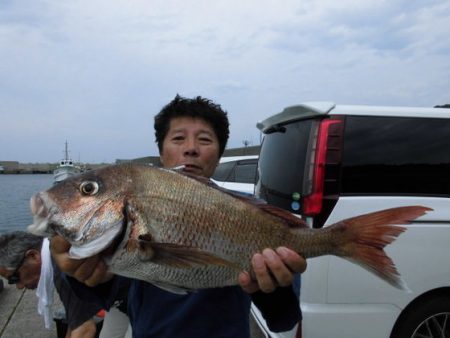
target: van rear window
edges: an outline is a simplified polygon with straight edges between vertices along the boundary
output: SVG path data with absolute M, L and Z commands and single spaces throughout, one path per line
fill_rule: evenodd
M 310 141 L 310 133 L 315 120 L 303 120 L 278 128 L 275 132 L 265 135 L 261 150 L 258 168 L 259 179 L 257 184 L 256 191 L 257 196 L 265 200 L 270 204 L 277 206 L 298 214 L 301 214 L 301 205 L 299 204 L 302 193 L 304 176 L 308 145 Z

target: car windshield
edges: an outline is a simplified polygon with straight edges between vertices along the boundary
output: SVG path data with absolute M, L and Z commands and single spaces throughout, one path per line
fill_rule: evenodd
M 255 184 L 256 178 L 256 170 L 258 158 L 253 159 L 236 160 L 222 163 L 220 163 L 217 167 L 212 177 L 212 179 L 219 181 Z

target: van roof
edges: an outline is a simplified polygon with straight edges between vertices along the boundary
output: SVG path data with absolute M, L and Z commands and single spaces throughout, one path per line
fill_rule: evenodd
M 450 109 L 444 108 L 410 107 L 382 106 L 356 105 L 337 105 L 331 102 L 307 102 L 298 105 L 287 107 L 280 113 L 274 115 L 262 121 L 257 123 L 257 128 L 266 133 L 270 133 L 273 129 L 294 121 L 318 117 L 328 115 L 350 115 L 373 116 L 391 116 L 406 117 L 429 118 L 450 118 Z
M 257 155 L 243 155 L 239 156 L 233 156 L 223 157 L 221 158 L 219 163 L 224 163 L 233 161 L 237 161 L 251 159 L 258 159 L 259 156 Z

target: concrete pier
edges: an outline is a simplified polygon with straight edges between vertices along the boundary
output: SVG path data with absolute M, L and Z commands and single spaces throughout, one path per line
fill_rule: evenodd
M 37 298 L 35 294 L 35 290 L 19 290 L 13 285 L 5 284 L 3 291 L 0 291 L 0 338 L 58 338 L 55 321 L 52 324 L 52 328 L 49 330 L 45 328 L 43 318 L 37 313 Z M 261 332 L 258 326 L 251 316 L 250 321 L 251 338 L 266 338 L 267 336 Z M 58 299 L 58 306 L 63 306 Z
M 19 290 L 13 285 L 9 285 L 6 283 L 3 290 L 0 293 L 0 338 L 57 338 L 56 324 L 53 321 L 51 331 L 45 328 L 43 318 L 37 313 L 37 298 L 35 294 L 35 290 Z

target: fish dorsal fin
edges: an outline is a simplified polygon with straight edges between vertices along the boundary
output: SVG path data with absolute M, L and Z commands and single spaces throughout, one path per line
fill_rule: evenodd
M 188 177 L 206 185 L 215 188 L 220 188 L 215 182 L 210 179 L 203 176 L 201 176 L 182 171 L 182 168 L 171 168 L 173 169 L 169 169 L 169 170 L 177 173 L 184 176 Z
M 296 216 L 290 212 L 286 210 L 269 204 L 265 201 L 248 194 L 236 191 L 229 190 L 218 187 L 216 189 L 220 190 L 229 195 L 240 200 L 250 204 L 269 214 L 278 218 L 282 220 L 285 224 L 291 228 L 308 228 L 307 224 L 300 218 Z
M 203 176 L 199 176 L 191 173 L 185 172 L 183 170 L 184 166 L 177 166 L 179 167 L 167 168 L 160 168 L 158 169 L 163 170 L 181 175 L 187 177 L 204 184 L 213 188 L 218 188 L 216 189 L 222 190 L 214 181 L 210 179 Z
M 285 221 L 287 225 L 291 228 L 308 228 L 308 227 L 305 221 L 286 210 L 267 204 L 266 204 L 259 207 L 263 210 L 268 213 Z

